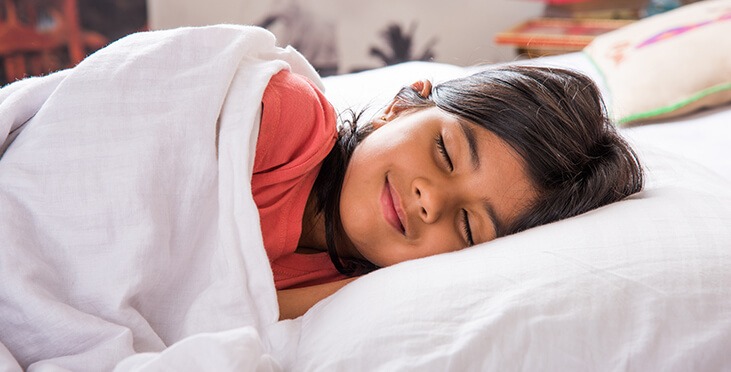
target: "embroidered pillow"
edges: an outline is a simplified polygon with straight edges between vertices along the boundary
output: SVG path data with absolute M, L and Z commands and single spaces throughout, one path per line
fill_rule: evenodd
M 682 7 L 672 11 L 647 18 L 596 38 L 584 51 L 593 61 L 604 77 L 610 96 L 608 100 L 613 117 L 619 125 L 636 124 L 682 115 L 706 107 L 716 106 L 731 101 L 731 0 L 707 0 Z

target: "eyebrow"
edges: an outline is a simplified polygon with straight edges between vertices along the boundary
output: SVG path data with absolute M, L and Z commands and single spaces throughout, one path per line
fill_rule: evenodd
M 474 170 L 478 170 L 480 166 L 480 162 L 478 146 L 477 140 L 475 138 L 474 130 L 465 122 L 463 120 L 459 120 L 460 127 L 467 141 L 469 149 L 471 160 L 472 166 Z

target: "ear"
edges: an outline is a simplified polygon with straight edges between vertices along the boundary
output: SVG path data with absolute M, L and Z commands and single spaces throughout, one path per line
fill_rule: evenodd
M 420 96 L 424 98 L 428 98 L 430 96 L 432 88 L 432 83 L 428 80 L 424 79 L 426 80 L 421 80 L 413 83 L 411 86 Z
M 374 120 L 373 123 L 374 128 L 377 129 L 381 127 L 395 118 L 407 108 L 400 105 L 396 105 L 399 99 L 397 95 L 387 106 L 380 117 Z M 432 88 L 432 84 L 429 80 L 426 79 L 413 82 L 410 87 L 422 97 L 427 98 L 430 96 Z

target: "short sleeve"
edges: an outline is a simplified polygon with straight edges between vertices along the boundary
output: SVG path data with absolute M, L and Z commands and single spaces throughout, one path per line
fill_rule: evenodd
M 275 260 L 283 255 L 292 253 L 296 250 L 301 232 L 301 224 L 306 203 L 322 162 L 334 145 L 337 136 L 335 111 L 319 90 L 306 77 L 284 70 L 272 77 L 264 93 L 262 100 L 262 116 L 256 151 L 252 181 L 252 192 L 259 211 L 264 243 L 270 262 Z
M 262 118 L 254 166 L 254 173 L 264 175 L 273 182 L 279 182 L 291 174 L 292 178 L 296 178 L 321 162 L 331 149 L 336 137 L 336 123 L 334 110 L 321 92 L 307 79 L 300 75 L 284 70 L 272 77 L 264 93 L 262 101 Z

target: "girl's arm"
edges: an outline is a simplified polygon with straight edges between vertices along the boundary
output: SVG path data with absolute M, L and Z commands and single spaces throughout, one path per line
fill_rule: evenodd
M 277 295 L 279 304 L 280 316 L 280 320 L 289 319 L 293 319 L 302 315 L 315 304 L 326 297 L 334 293 L 345 285 L 356 279 L 355 277 L 334 282 L 312 286 L 292 289 L 278 290 Z

